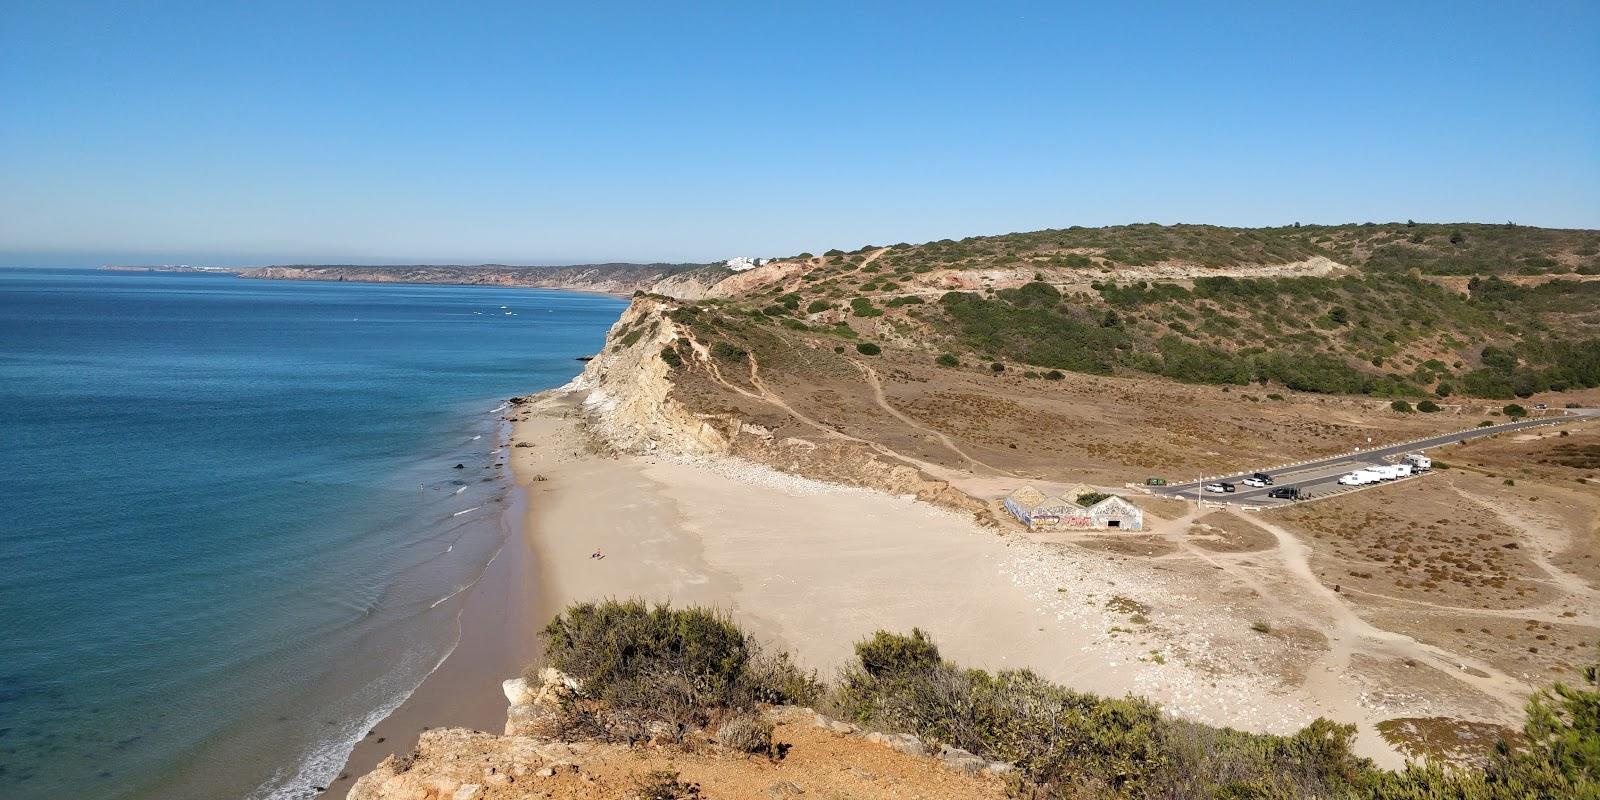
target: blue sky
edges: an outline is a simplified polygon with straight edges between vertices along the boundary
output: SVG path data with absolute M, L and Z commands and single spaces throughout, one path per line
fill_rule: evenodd
M 1155 221 L 1249 225 L 1406 219 L 1600 227 L 1600 3 L 1146 4 L 689 4 L 64 2 L 0 2 L 0 264 L 478 261 L 561 263 L 612 260 L 706 260 L 1054 227 Z

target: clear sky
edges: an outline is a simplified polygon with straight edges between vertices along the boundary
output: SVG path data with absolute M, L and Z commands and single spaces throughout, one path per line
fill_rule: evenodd
M 707 260 L 1055 227 L 1148 221 L 1253 225 L 1407 219 L 1600 228 L 1600 3 L 1087 3 L 989 4 L 760 3 L 603 5 L 598 3 L 104 2 L 0 0 L 0 264 L 359 262 L 421 261 L 559 263 L 613 260 Z

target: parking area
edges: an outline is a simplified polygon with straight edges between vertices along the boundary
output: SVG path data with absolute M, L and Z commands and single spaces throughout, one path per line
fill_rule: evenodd
M 1476 438 L 1529 428 L 1567 423 L 1594 414 L 1594 410 L 1575 410 L 1544 417 L 1467 430 L 1390 445 L 1371 448 L 1348 454 L 1259 470 L 1254 469 L 1223 476 L 1208 476 L 1194 482 L 1146 487 L 1154 494 L 1187 500 L 1202 499 L 1239 505 L 1267 508 L 1293 504 L 1296 500 L 1268 497 L 1272 489 L 1291 488 L 1299 490 L 1299 501 L 1314 500 L 1378 485 L 1421 479 L 1430 473 L 1420 472 L 1405 478 L 1360 486 L 1347 486 L 1337 483 L 1340 477 L 1355 470 L 1398 463 L 1404 455 Z M 1250 487 L 1242 482 L 1258 470 L 1272 476 L 1273 484 L 1267 487 Z M 1235 492 L 1217 493 L 1205 491 L 1204 486 L 1218 482 L 1233 484 Z

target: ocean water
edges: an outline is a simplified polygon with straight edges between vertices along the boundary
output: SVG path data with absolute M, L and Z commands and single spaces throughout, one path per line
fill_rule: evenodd
M 625 304 L 615 298 L 556 292 L 469 287 L 258 281 L 215 275 L 0 269 L 0 642 L 0 798 L 305 797 L 334 778 L 350 745 L 410 692 L 451 650 L 462 596 L 504 541 L 507 488 L 500 463 L 505 397 L 563 384 L 577 373 Z

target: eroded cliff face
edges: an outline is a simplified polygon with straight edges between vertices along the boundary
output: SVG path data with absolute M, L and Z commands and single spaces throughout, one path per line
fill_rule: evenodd
M 685 454 L 726 453 L 732 444 L 724 428 L 725 420 L 692 413 L 673 396 L 672 367 L 660 354 L 684 333 L 667 315 L 671 303 L 654 297 L 637 297 L 608 333 L 605 348 L 589 362 L 583 373 L 566 387 L 583 393 L 583 405 L 590 418 L 592 429 L 616 448 L 629 451 L 662 451 Z
M 690 404 L 679 394 L 677 381 L 689 370 L 715 374 L 718 370 L 707 346 L 668 316 L 675 304 L 667 298 L 638 296 L 608 333 L 606 346 L 566 389 L 581 392 L 592 430 L 617 449 L 635 452 L 659 452 L 686 455 L 732 455 L 806 477 L 905 495 L 986 518 L 987 505 L 913 466 L 861 441 L 835 436 L 774 436 L 768 428 L 748 421 L 734 411 L 704 399 Z M 677 353 L 683 362 L 676 367 L 661 357 L 665 348 Z M 787 413 L 779 398 L 769 398 L 776 413 Z M 746 398 L 762 399 L 745 390 Z M 740 391 L 727 383 L 728 393 Z

